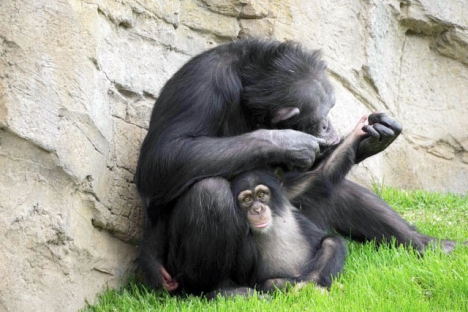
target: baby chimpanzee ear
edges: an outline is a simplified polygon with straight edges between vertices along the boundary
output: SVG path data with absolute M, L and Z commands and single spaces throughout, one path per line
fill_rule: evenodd
M 300 111 L 299 108 L 295 107 L 282 107 L 273 112 L 272 121 L 271 119 L 272 124 L 276 124 L 280 122 L 291 118 L 297 115 L 299 115 Z

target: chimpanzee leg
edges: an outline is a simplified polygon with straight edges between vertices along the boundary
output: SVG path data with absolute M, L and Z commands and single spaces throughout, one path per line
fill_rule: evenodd
M 217 288 L 230 274 L 235 264 L 236 254 L 241 237 L 247 233 L 247 223 L 239 214 L 234 202 L 229 182 L 221 178 L 210 178 L 198 182 L 186 193 L 179 199 L 172 212 L 168 228 L 168 252 L 165 265 L 170 274 L 174 276 L 179 284 L 179 288 L 183 291 L 194 294 L 207 293 Z
M 166 229 L 163 221 L 159 218 L 154 225 L 148 220 L 146 222 L 142 240 L 140 243 L 140 253 L 137 260 L 138 264 L 138 276 L 141 278 L 142 282 L 153 289 L 161 289 L 163 288 L 169 291 L 175 291 L 178 287 L 177 281 L 170 276 L 164 268 L 162 263 L 166 249 L 166 239 L 165 235 Z
M 314 190 L 307 190 L 298 200 L 297 205 L 302 207 L 305 215 L 321 228 L 325 230 L 334 230 L 345 236 L 349 236 L 355 240 L 361 241 L 374 240 L 378 243 L 390 242 L 393 236 L 397 243 L 409 246 L 410 245 L 417 250 L 422 252 L 429 243 L 437 242 L 437 239 L 417 232 L 415 228 L 405 221 L 402 217 L 380 198 L 368 190 L 348 180 L 345 180 L 336 186 L 329 194 L 314 194 Z M 448 252 L 452 250 L 454 246 L 454 242 L 446 240 L 441 240 L 440 242 L 443 249 Z
M 332 282 L 332 278 L 337 276 L 343 269 L 347 253 L 347 246 L 344 238 L 336 235 L 332 236 L 327 236 L 322 239 L 320 248 L 315 256 L 312 260 L 307 276 L 300 279 L 307 281 L 310 280 L 319 286 L 330 288 Z
M 300 277 L 292 278 L 271 278 L 258 284 L 255 289 L 267 292 L 277 289 L 283 289 L 291 286 L 295 286 L 300 288 L 305 285 L 310 281 L 314 282 L 318 286 L 329 288 L 332 282 L 332 278 L 337 276 L 342 270 L 344 266 L 347 253 L 347 247 L 345 239 L 343 237 L 336 235 L 327 235 L 322 238 L 319 246 L 315 253 L 314 257 L 310 260 L 310 264 Z

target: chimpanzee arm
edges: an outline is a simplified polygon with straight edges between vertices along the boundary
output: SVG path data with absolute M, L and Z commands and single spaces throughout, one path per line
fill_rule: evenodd
M 194 137 L 189 136 L 174 138 L 166 137 L 162 135 L 159 139 L 151 140 L 151 145 L 143 148 L 137 180 L 143 199 L 155 204 L 164 204 L 183 194 L 190 185 L 205 178 L 218 176 L 229 178 L 241 172 L 261 166 L 267 163 L 288 163 L 300 168 L 306 168 L 311 166 L 319 150 L 318 139 L 310 135 L 295 130 L 258 130 L 253 132 L 233 137 L 210 137 L 206 136 Z M 141 179 L 146 179 L 143 184 Z M 147 201 L 146 205 L 151 206 Z
M 356 151 L 360 143 L 369 136 L 372 137 L 378 136 L 377 131 L 373 129 L 373 126 L 364 124 L 368 117 L 363 116 L 356 126 L 352 133 L 349 135 L 327 155 L 324 158 L 316 168 L 311 171 L 302 173 L 295 171 L 287 172 L 284 177 L 283 187 L 289 199 L 292 200 L 303 193 L 306 189 L 313 188 L 319 193 L 326 193 L 330 192 L 334 189 L 335 185 L 342 181 L 355 163 L 356 155 Z
M 400 134 L 402 132 L 402 128 L 401 124 L 384 113 L 374 113 L 369 116 L 368 121 L 369 123 L 375 131 L 374 134 L 379 134 L 377 135 L 370 136 L 360 142 L 356 155 L 356 164 L 371 156 L 376 154 L 382 151 L 388 147 Z
M 161 289 L 163 288 L 170 292 L 176 291 L 179 286 L 177 281 L 171 277 L 162 264 L 163 259 L 166 248 L 167 238 L 165 232 L 166 225 L 159 220 L 156 225 L 153 225 L 147 220 L 140 245 L 140 253 L 137 260 L 138 264 L 138 269 L 137 276 L 147 285 L 154 289 Z

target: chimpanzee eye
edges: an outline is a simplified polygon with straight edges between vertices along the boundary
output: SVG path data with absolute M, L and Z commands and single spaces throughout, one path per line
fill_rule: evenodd
M 265 196 L 265 192 L 261 191 L 262 192 L 258 192 L 257 195 L 258 198 L 263 198 Z
M 244 198 L 243 201 L 245 203 L 250 203 L 252 200 L 252 198 L 248 196 Z
M 328 119 L 325 119 L 322 124 L 322 131 L 325 131 L 328 127 Z

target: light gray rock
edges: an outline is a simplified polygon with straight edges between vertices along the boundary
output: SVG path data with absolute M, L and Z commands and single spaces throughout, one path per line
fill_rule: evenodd
M 404 124 L 404 133 L 387 151 L 362 163 L 353 171 L 352 178 L 368 186 L 374 182 L 400 187 L 467 193 L 468 185 L 468 29 L 468 2 L 453 0 L 444 1 L 414 0 L 365 1 L 237 0 L 190 0 L 182 1 L 124 0 L 120 1 L 76 0 L 2 0 L 0 15 L 0 277 L 0 311 L 75 311 L 94 299 L 98 291 L 121 284 L 132 270 L 144 215 L 133 179 L 139 148 L 146 132 L 153 104 L 165 82 L 192 56 L 217 45 L 241 37 L 257 36 L 300 41 L 310 49 L 322 49 L 337 96 L 337 105 L 330 115 L 343 134 L 348 133 L 362 115 L 375 111 L 386 111 Z

